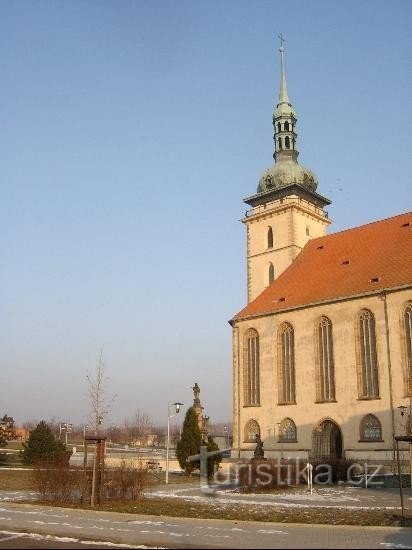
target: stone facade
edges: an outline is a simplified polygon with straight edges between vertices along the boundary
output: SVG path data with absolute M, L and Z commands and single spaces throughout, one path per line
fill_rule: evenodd
M 405 367 L 404 331 L 402 324 L 404 308 L 412 299 L 412 288 L 387 293 L 384 298 L 381 293 L 375 295 L 341 300 L 312 307 L 299 309 L 237 322 L 233 328 L 233 433 L 235 454 L 242 456 L 252 456 L 255 444 L 245 441 L 244 429 L 250 420 L 256 420 L 265 444 L 266 456 L 295 456 L 304 457 L 311 456 L 314 430 L 325 419 L 332 419 L 341 429 L 344 455 L 348 457 L 372 460 L 392 460 L 394 432 L 403 434 L 404 422 L 397 408 L 402 405 L 410 407 L 404 380 Z M 356 326 L 358 313 L 365 308 L 373 312 L 376 324 L 376 339 L 379 380 L 379 399 L 360 399 L 358 394 L 357 373 L 358 366 L 357 333 Z M 332 321 L 335 376 L 335 402 L 316 402 L 316 340 L 314 335 L 316 323 L 323 315 Z M 277 345 L 277 331 L 284 321 L 290 323 L 294 329 L 295 341 L 295 376 L 296 404 L 278 406 Z M 249 328 L 255 329 L 259 335 L 260 353 L 260 406 L 246 406 L 244 402 L 243 372 L 245 360 L 244 338 Z M 371 413 L 379 419 L 382 429 L 382 441 L 360 441 L 360 424 L 363 418 Z M 279 442 L 279 423 L 289 417 L 295 423 L 297 434 L 296 441 Z M 387 303 L 388 324 L 385 319 L 385 299 Z

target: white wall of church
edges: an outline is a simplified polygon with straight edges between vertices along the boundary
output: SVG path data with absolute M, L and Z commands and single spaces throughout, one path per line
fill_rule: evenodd
M 391 371 L 391 384 L 388 362 L 387 333 L 384 300 L 378 295 L 349 299 L 333 303 L 249 319 L 236 321 L 233 336 L 234 360 L 233 364 L 234 400 L 234 449 L 239 449 L 241 454 L 250 455 L 256 444 L 244 442 L 244 428 L 248 420 L 255 419 L 259 425 L 267 456 L 307 456 L 312 446 L 312 431 L 322 419 L 330 418 L 338 424 L 342 432 L 344 449 L 347 456 L 383 459 L 390 459 L 393 433 L 392 416 L 393 411 L 397 434 L 404 430 L 397 406 L 410 404 L 406 397 L 403 371 L 405 358 L 402 347 L 402 311 L 408 300 L 412 300 L 412 290 L 408 289 L 387 293 L 387 301 Z M 359 400 L 357 382 L 356 317 L 362 308 L 370 309 L 375 316 L 379 382 L 379 399 Z M 332 321 L 335 374 L 336 402 L 316 403 L 315 366 L 315 323 L 323 314 Z M 294 327 L 295 350 L 296 405 L 278 405 L 277 362 L 277 330 L 285 320 Z M 250 327 L 258 331 L 260 346 L 260 406 L 243 406 L 243 337 Z M 366 414 L 374 414 L 381 421 L 383 442 L 360 442 L 360 421 Z M 278 443 L 278 423 L 288 416 L 297 425 L 297 443 Z M 392 384 L 392 403 L 390 388 Z

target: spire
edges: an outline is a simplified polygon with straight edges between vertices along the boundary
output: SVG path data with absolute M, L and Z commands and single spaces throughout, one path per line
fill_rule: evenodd
M 305 189 L 309 192 L 315 192 L 318 184 L 315 174 L 308 169 L 298 163 L 297 134 L 297 115 L 290 101 L 287 91 L 285 69 L 285 50 L 283 46 L 284 39 L 282 34 L 279 35 L 280 43 L 281 79 L 280 86 L 279 101 L 273 114 L 274 140 L 274 154 L 275 164 L 269 168 L 265 170 L 260 178 L 257 193 L 262 194 L 286 188 L 293 185 L 297 185 Z
M 285 67 L 285 50 L 283 46 L 284 39 L 281 33 L 279 37 L 281 44 L 279 49 L 281 61 L 281 81 L 280 86 L 279 101 L 273 116 L 273 122 L 275 133 L 274 137 L 275 141 L 275 148 L 274 157 L 276 161 L 287 160 L 297 161 L 298 153 L 296 146 L 297 137 L 296 130 L 296 125 L 297 117 L 289 98 L 287 90 Z
M 279 97 L 279 103 L 285 103 L 290 104 L 290 101 L 288 95 L 286 82 L 285 65 L 284 54 L 285 50 L 283 47 L 283 43 L 285 40 L 281 34 L 277 37 L 279 37 L 281 44 L 279 51 L 281 55 L 281 83 Z

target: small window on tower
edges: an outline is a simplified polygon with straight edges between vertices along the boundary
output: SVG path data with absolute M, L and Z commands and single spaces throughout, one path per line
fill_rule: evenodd
M 274 267 L 272 263 L 270 263 L 269 268 L 268 275 L 268 279 L 270 285 L 274 280 L 275 276 L 274 270 Z
M 267 239 L 267 248 L 273 248 L 273 232 L 272 227 L 270 227 L 268 228 Z
M 308 225 L 306 228 L 306 235 L 309 236 L 310 236 L 310 228 Z
M 282 148 L 282 142 L 281 138 L 278 138 L 278 149 L 281 150 Z
M 279 134 L 281 131 L 281 124 L 279 121 L 277 124 L 277 130 Z
M 289 123 L 287 120 L 284 124 L 284 129 L 285 131 L 289 131 Z
M 285 147 L 288 149 L 290 149 L 290 140 L 289 136 L 286 136 L 285 139 Z

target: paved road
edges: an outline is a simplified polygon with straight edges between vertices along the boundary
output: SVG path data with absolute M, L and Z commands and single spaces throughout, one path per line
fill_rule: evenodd
M 412 548 L 412 528 L 403 528 L 332 526 L 279 524 L 262 522 L 245 522 L 233 521 L 173 518 L 94 511 L 75 510 L 7 502 L 0 505 L 0 531 L 36 533 L 60 537 L 70 537 L 79 541 L 87 541 L 99 540 L 130 545 L 145 545 L 150 547 L 177 548 L 379 548 Z M 46 548 L 48 545 L 36 547 Z

